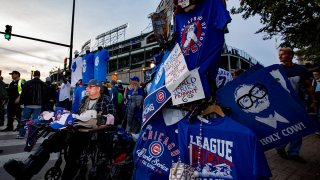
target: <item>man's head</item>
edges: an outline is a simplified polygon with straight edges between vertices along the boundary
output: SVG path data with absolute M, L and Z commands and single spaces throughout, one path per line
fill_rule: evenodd
M 313 71 L 313 76 L 315 80 L 320 81 L 320 67 L 319 67 Z
M 281 63 L 286 63 L 290 62 L 288 63 L 292 62 L 292 61 L 294 54 L 293 50 L 289 47 L 282 47 L 284 48 L 280 48 L 279 51 L 279 59 Z
M 46 77 L 46 82 L 51 82 L 51 78 L 50 77 Z
M 33 76 L 36 78 L 40 78 L 40 71 L 36 70 L 35 72 L 34 70 Z
M 12 77 L 13 80 L 16 80 L 20 78 L 20 73 L 17 71 L 11 71 L 13 72 L 9 73 Z
M 99 97 L 101 93 L 100 91 L 101 91 L 102 84 L 101 82 L 94 79 L 91 79 L 86 85 L 86 92 L 90 99 L 95 99 Z
M 109 83 L 113 86 L 115 86 L 117 83 L 117 81 L 113 80 Z
M 140 82 L 139 77 L 135 76 L 134 75 L 131 79 L 130 77 L 130 84 L 133 85 L 139 85 L 139 80 Z

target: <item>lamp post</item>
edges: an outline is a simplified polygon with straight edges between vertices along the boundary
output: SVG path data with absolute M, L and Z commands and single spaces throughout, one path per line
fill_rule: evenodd
M 36 70 L 34 66 L 32 66 L 31 69 L 31 78 L 29 79 L 32 79 L 33 74 L 35 70 Z

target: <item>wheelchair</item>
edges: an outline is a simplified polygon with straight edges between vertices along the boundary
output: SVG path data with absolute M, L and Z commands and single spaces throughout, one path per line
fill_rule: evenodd
M 80 168 L 75 178 L 77 180 L 82 180 L 89 179 L 87 180 L 124 179 L 130 179 L 132 175 L 133 165 L 132 152 L 134 147 L 134 143 L 130 134 L 121 129 L 116 128 L 112 126 L 109 126 L 104 128 L 90 129 L 77 129 L 77 131 L 88 133 L 90 134 L 90 139 L 89 143 L 86 147 L 81 154 L 80 161 Z M 68 147 L 59 153 L 59 157 L 54 166 L 47 170 L 44 179 L 49 180 L 56 180 L 60 178 L 62 173 L 61 166 L 64 158 L 65 161 L 68 157 Z M 125 176 L 125 178 L 117 178 L 120 176 Z

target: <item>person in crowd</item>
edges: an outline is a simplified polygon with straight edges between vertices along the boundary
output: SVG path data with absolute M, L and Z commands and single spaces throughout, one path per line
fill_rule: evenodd
M 37 119 L 41 112 L 41 110 L 44 106 L 44 105 L 48 103 L 47 100 L 48 96 L 47 95 L 47 86 L 40 78 L 40 71 L 36 70 L 33 74 L 33 79 L 29 81 L 26 82 L 23 87 L 20 99 L 20 104 L 24 105 L 22 120 L 19 126 L 19 133 L 16 138 L 19 139 L 23 139 L 25 135 L 26 131 L 24 127 L 25 123 L 22 123 L 32 118 L 33 120 Z
M 293 63 L 294 51 L 288 47 L 284 47 L 279 49 L 279 58 L 281 65 L 291 84 L 292 84 L 293 88 L 302 101 L 304 102 L 305 94 L 301 90 L 303 89 L 308 94 L 312 101 L 309 107 L 311 111 L 316 112 L 317 106 L 317 101 L 314 90 L 312 86 L 312 76 L 304 66 Z M 285 144 L 277 148 L 277 152 L 282 158 L 286 159 L 290 159 L 298 162 L 305 163 L 305 159 L 301 158 L 299 154 L 302 143 L 302 138 L 300 138 L 290 142 L 286 153 L 285 149 L 287 144 Z
M 5 87 L 6 87 L 6 85 L 3 81 L 3 77 L 1 75 L 0 78 L 0 126 L 4 126 L 4 117 L 5 113 L 4 109 L 4 105 L 7 101 L 8 100 L 8 96 L 7 91 Z
M 3 82 L 3 78 L 0 74 L 0 126 L 3 126 L 4 124 L 4 105 L 8 98 L 8 96 L 7 92 L 5 88 L 5 83 Z M 0 149 L 0 153 L 1 153 L 4 151 Z
M 21 118 L 21 114 L 22 110 L 19 103 L 20 99 L 20 95 L 22 91 L 22 87 L 24 82 L 26 82 L 22 79 L 20 79 L 20 72 L 16 71 L 12 71 L 10 74 L 12 78 L 12 82 L 9 84 L 8 91 L 8 96 L 7 115 L 8 117 L 7 126 L 5 129 L 1 130 L 2 132 L 7 131 L 14 131 L 13 126 L 14 119 L 15 117 L 18 121 L 19 122 Z
M 312 85 L 314 89 L 316 94 L 316 98 L 319 103 L 320 101 L 320 67 L 316 68 L 313 72 L 313 76 L 314 78 L 313 80 Z M 319 124 L 318 125 L 320 124 L 320 107 L 318 102 L 317 115 L 317 119 Z M 320 127 L 318 127 L 317 131 L 314 133 L 319 136 L 320 136 Z
M 68 80 L 68 77 L 65 76 L 63 79 L 63 83 L 61 85 L 59 93 L 59 107 L 62 107 L 68 110 L 70 110 L 70 102 L 71 98 L 70 93 L 71 89 L 71 85 Z
M 124 91 L 125 89 L 124 88 L 121 80 L 117 80 L 117 84 L 119 92 L 123 95 L 124 95 Z
M 127 124 L 126 126 L 126 130 L 132 132 L 130 133 L 136 134 L 140 132 L 142 121 L 142 112 L 144 96 L 144 92 L 142 88 L 140 87 L 139 82 L 140 81 L 138 77 L 134 76 L 135 77 L 130 78 L 130 86 L 131 88 L 127 90 L 126 94 L 127 106 L 127 111 L 126 120 Z
M 54 133 L 40 145 L 38 149 L 24 161 L 11 160 L 4 164 L 4 169 L 11 175 L 17 179 L 31 179 L 33 175 L 37 174 L 43 167 L 46 164 L 50 157 L 50 153 L 55 152 L 59 152 L 63 149 L 68 148 L 68 156 L 66 160 L 66 164 L 63 171 L 61 178 L 63 180 L 70 180 L 74 178 L 78 171 L 80 167 L 80 156 L 84 149 L 88 146 L 90 139 L 90 133 L 86 132 L 61 130 Z M 86 87 L 86 91 L 87 95 L 82 100 L 79 109 L 78 114 L 82 114 L 89 110 L 95 110 L 97 113 L 97 127 L 106 126 L 106 122 L 110 119 L 106 117 L 114 117 L 115 112 L 116 112 L 112 102 L 108 96 L 101 94 L 102 83 L 92 78 L 88 83 Z
M 118 94 L 119 90 L 117 86 L 117 82 L 114 80 L 112 80 L 111 83 L 111 99 L 116 107 L 118 103 Z
M 51 78 L 49 77 L 47 77 L 45 82 L 47 87 L 47 103 L 45 103 L 43 110 L 44 111 L 53 111 L 56 99 L 56 85 L 51 83 Z

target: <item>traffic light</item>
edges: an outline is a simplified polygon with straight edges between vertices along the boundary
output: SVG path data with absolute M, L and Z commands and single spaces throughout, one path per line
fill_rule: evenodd
M 7 25 L 4 27 L 6 27 L 4 36 L 6 40 L 7 39 L 9 41 L 11 39 L 12 27 L 11 25 Z

